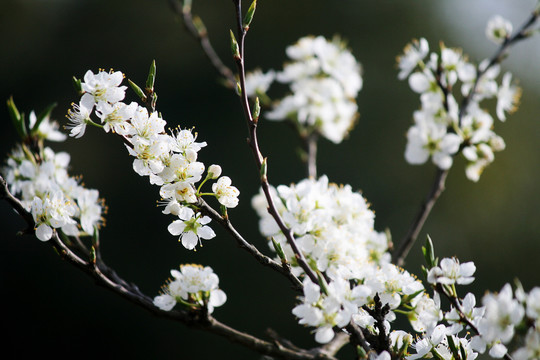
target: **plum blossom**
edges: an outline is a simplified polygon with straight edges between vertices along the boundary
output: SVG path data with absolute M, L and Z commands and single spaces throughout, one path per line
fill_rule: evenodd
M 93 110 L 94 106 L 94 100 L 90 97 L 83 97 L 78 104 L 72 103 L 73 109 L 68 110 L 68 115 L 66 116 L 70 123 L 66 125 L 66 129 L 70 129 L 70 136 L 77 138 L 79 138 L 83 136 L 86 130 L 86 126 L 89 121 L 91 121 L 90 116 Z
M 501 86 L 499 88 L 497 95 L 497 101 L 496 112 L 498 117 L 501 121 L 505 121 L 506 117 L 505 112 L 511 113 L 515 111 L 519 102 L 521 95 L 521 89 L 516 86 L 511 84 L 512 75 L 510 73 L 506 73 L 503 77 Z
M 212 228 L 207 225 L 211 220 L 208 216 L 201 216 L 201 214 L 196 214 L 191 208 L 185 208 L 185 210 L 180 212 L 178 215 L 179 220 L 175 220 L 168 226 L 168 230 L 172 235 L 176 236 L 180 235 L 179 241 L 181 241 L 183 246 L 189 250 L 193 250 L 199 243 L 202 247 L 201 238 L 206 240 L 214 238 L 216 235 Z
M 421 38 L 419 41 L 415 39 L 405 47 L 403 55 L 399 56 L 397 60 L 400 71 L 397 77 L 401 80 L 405 79 L 423 60 L 427 55 L 429 51 L 429 44 L 425 38 Z
M 89 69 L 84 76 L 84 80 L 81 84 L 81 88 L 85 93 L 84 97 L 91 97 L 95 103 L 106 102 L 113 104 L 124 99 L 125 95 L 126 86 L 120 86 L 124 77 L 123 73 L 119 71 L 112 72 L 99 71 L 96 75 Z
M 239 193 L 238 189 L 230 184 L 232 183 L 230 178 L 226 176 L 222 176 L 217 182 L 212 185 L 212 190 L 221 204 L 228 208 L 233 208 L 237 206 L 239 201 L 238 199 Z
M 513 29 L 512 23 L 508 20 L 499 15 L 494 15 L 488 22 L 485 30 L 485 34 L 487 38 L 496 44 L 500 44 L 510 37 L 512 33 Z
M 430 269 L 428 275 L 428 282 L 432 284 L 436 284 L 438 283 L 446 285 L 450 285 L 454 284 L 465 285 L 472 283 L 474 279 L 473 275 L 476 270 L 476 267 L 473 262 L 469 262 L 460 264 L 458 258 L 445 258 L 441 260 L 439 267 L 438 265 Z
M 43 118 L 37 130 L 40 137 L 47 140 L 52 141 L 60 142 L 66 140 L 67 136 L 63 133 L 58 130 L 59 124 L 55 121 L 51 121 L 48 115 L 44 118 Z M 33 129 L 37 121 L 37 117 L 34 111 L 32 111 L 29 116 L 29 128 Z
M 515 333 L 515 328 L 522 320 L 526 310 L 523 307 L 513 296 L 511 285 L 506 284 L 498 294 L 489 293 L 484 296 L 482 301 L 485 308 L 485 316 L 478 321 L 478 328 L 482 341 L 493 346 L 490 352 L 491 356 L 503 357 L 506 352 L 506 348 L 504 345 L 511 341 Z
M 203 267 L 198 264 L 180 265 L 180 270 L 171 270 L 172 279 L 165 284 L 162 289 L 162 294 L 154 297 L 154 305 L 164 311 L 170 311 L 177 303 L 194 308 L 207 307 L 208 313 L 212 313 L 215 307 L 219 307 L 225 303 L 227 298 L 225 292 L 219 288 L 219 278 L 210 267 Z
M 346 136 L 354 125 L 357 118 L 357 105 L 355 99 L 362 86 L 361 67 L 354 57 L 339 40 L 328 41 L 322 36 L 316 37 L 306 37 L 299 39 L 297 43 L 287 48 L 286 53 L 292 61 L 284 65 L 283 70 L 276 73 L 276 80 L 290 86 L 290 93 L 274 104 L 273 108 L 265 114 L 269 120 L 290 120 L 297 124 L 300 131 L 310 133 L 319 133 L 324 137 L 335 143 L 340 143 Z

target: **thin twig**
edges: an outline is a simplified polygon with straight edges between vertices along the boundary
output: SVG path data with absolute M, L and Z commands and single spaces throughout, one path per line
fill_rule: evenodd
M 25 232 L 33 233 L 34 228 L 35 224 L 32 214 L 26 210 L 21 201 L 10 193 L 8 186 L 4 178 L 0 174 L 0 199 L 3 199 L 7 201 L 17 213 L 21 216 L 28 226 L 28 228 L 22 232 L 27 233 Z
M 491 68 L 495 65 L 501 63 L 510 47 L 518 42 L 527 38 L 528 36 L 527 32 L 528 32 L 538 19 L 540 15 L 540 8 L 539 6 L 532 12 L 530 16 L 514 34 L 504 40 L 504 41 L 490 59 L 487 65 L 483 69 L 477 68 L 477 75 L 472 87 L 468 94 L 463 100 L 460 108 L 458 124 L 461 126 L 461 120 L 465 113 L 477 90 L 478 85 L 482 76 Z
M 234 228 L 229 219 L 224 217 L 207 204 L 203 199 L 199 199 L 197 206 L 201 209 L 202 213 L 208 216 L 223 226 L 236 241 L 240 247 L 252 255 L 258 262 L 279 272 L 286 276 L 291 282 L 296 290 L 302 290 L 303 288 L 302 282 L 291 272 L 290 264 L 286 263 L 279 263 L 267 256 L 263 254 L 252 244 L 242 237 L 242 235 Z
M 235 56 L 235 60 L 237 67 L 241 94 L 240 97 L 242 106 L 249 130 L 249 144 L 255 158 L 257 167 L 260 173 L 265 161 L 261 153 L 258 142 L 257 127 L 257 121 L 253 118 L 247 94 L 245 91 L 245 83 L 244 46 L 247 29 L 243 27 L 242 18 L 241 0 L 233 0 L 236 9 L 238 42 L 239 48 L 239 54 Z M 308 264 L 303 254 L 297 246 L 292 230 L 287 227 L 281 217 L 275 205 L 270 191 L 270 187 L 266 172 L 261 177 L 261 186 L 266 198 L 268 205 L 268 212 L 273 217 L 281 231 L 285 236 L 295 255 L 296 260 L 298 264 L 304 271 L 311 281 L 317 284 L 318 280 L 317 276 Z
M 448 170 L 444 170 L 437 168 L 436 176 L 431 189 L 422 205 L 407 233 L 393 253 L 392 256 L 392 262 L 399 266 L 403 266 L 404 261 L 415 242 L 425 222 L 430 214 L 433 207 L 445 188 L 445 182 L 448 174 Z
M 219 321 L 204 311 L 188 311 L 182 310 L 164 311 L 154 306 L 152 298 L 141 292 L 138 287 L 119 277 L 114 270 L 108 267 L 102 260 L 98 259 L 94 262 L 85 260 L 72 251 L 60 238 L 57 231 L 54 231 L 52 237 L 48 242 L 64 260 L 81 270 L 95 280 L 97 284 L 106 288 L 134 303 L 157 316 L 181 322 L 189 327 L 207 331 L 223 337 L 232 342 L 240 344 L 259 353 L 283 359 L 298 359 L 313 360 L 317 359 L 336 360 L 331 354 L 321 353 L 314 353 L 309 350 L 286 348 L 258 338 L 235 329 Z M 11 194 L 4 179 L 0 175 L 0 190 L 1 198 L 5 199 L 20 215 L 25 221 L 29 228 L 34 228 L 34 221 L 30 213 L 23 207 L 21 202 Z
M 202 25 L 202 21 L 197 17 L 196 18 L 198 22 L 198 26 L 194 23 L 194 18 L 191 11 L 191 5 L 184 5 L 178 0 L 170 0 L 169 2 L 174 12 L 183 19 L 183 24 L 188 31 L 199 43 L 203 51 L 213 66 L 226 81 L 226 87 L 234 89 L 236 86 L 236 80 L 233 73 L 230 68 L 225 65 L 216 52 L 210 42 L 206 28 Z
M 318 134 L 315 132 L 311 132 L 310 134 L 302 137 L 304 144 L 306 152 L 306 161 L 307 167 L 308 177 L 313 179 L 317 179 L 317 146 Z

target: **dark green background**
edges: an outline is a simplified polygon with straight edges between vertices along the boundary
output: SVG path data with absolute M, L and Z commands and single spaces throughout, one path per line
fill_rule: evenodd
M 171 126 L 196 127 L 200 139 L 210 144 L 199 153 L 202 162 L 220 164 L 241 191 L 240 205 L 229 212 L 233 222 L 244 236 L 268 254 L 266 241 L 260 237 L 249 201 L 258 188 L 256 167 L 245 141 L 247 132 L 237 97 L 218 83 L 217 74 L 168 8 L 167 1 L 43 0 L 3 0 L 0 15 L 1 54 L 0 99 L 13 95 L 20 111 L 40 110 L 53 101 L 59 103 L 53 115 L 62 122 L 71 102 L 78 101 L 70 83 L 73 75 L 81 77 L 87 69 L 114 68 L 142 85 L 152 58 L 157 60 L 158 108 Z M 390 228 L 396 240 L 403 236 L 434 176 L 433 165 L 408 166 L 403 158 L 405 134 L 420 100 L 396 77 L 395 58 L 410 39 L 425 36 L 434 49 L 441 39 L 449 46 L 461 46 L 474 62 L 491 55 L 496 48 L 484 38 L 483 29 L 488 18 L 500 12 L 518 24 L 526 18 L 536 1 L 479 1 L 383 0 L 375 1 L 261 0 L 247 43 L 247 68 L 279 68 L 285 59 L 284 48 L 306 34 L 344 37 L 364 69 L 364 87 L 358 97 L 361 119 L 349 139 L 338 146 L 320 141 L 319 172 L 337 183 L 347 183 L 362 191 L 376 212 L 376 229 Z M 260 356 L 213 335 L 191 330 L 180 324 L 158 318 L 93 283 L 87 276 L 59 259 L 50 247 L 29 236 L 14 236 L 24 225 L 5 203 L 0 203 L 1 232 L 0 285 L 2 307 L 0 358 L 21 359 L 52 356 L 61 359 L 211 359 L 252 359 Z M 57 150 L 67 150 L 72 155 L 71 174 L 82 174 L 87 187 L 99 189 L 110 208 L 102 235 L 103 259 L 127 280 L 137 283 L 149 296 L 157 294 L 170 269 L 191 261 L 214 267 L 229 298 L 226 305 L 215 310 L 217 319 L 262 337 L 267 326 L 305 347 L 315 345 L 308 330 L 297 325 L 290 312 L 295 298 L 286 280 L 257 264 L 215 225 L 218 236 L 195 253 L 185 250 L 165 229 L 172 219 L 155 207 L 159 189 L 131 171 L 131 159 L 119 140 L 91 128 L 83 138 L 52 146 Z M 448 178 L 447 187 L 420 237 L 431 234 L 439 257 L 457 255 L 463 261 L 476 261 L 477 281 L 468 289 L 480 297 L 486 289 L 496 290 L 518 276 L 528 289 L 538 283 L 540 242 L 538 175 L 540 167 L 539 39 L 535 38 L 517 46 L 502 68 L 513 72 L 524 88 L 521 109 L 504 123 L 496 122 L 496 130 L 508 144 L 476 184 L 465 179 L 463 160 L 457 160 Z M 294 155 L 298 144 L 292 131 L 283 124 L 261 122 L 260 131 L 262 152 L 269 157 L 269 177 L 273 185 L 298 181 L 305 175 L 302 165 Z M 203 16 L 216 49 L 230 67 L 228 30 L 234 26 L 234 11 L 231 1 L 195 0 L 194 12 Z M 4 157 L 17 141 L 3 106 L 0 154 Z M 420 274 L 420 244 L 416 244 L 405 268 Z

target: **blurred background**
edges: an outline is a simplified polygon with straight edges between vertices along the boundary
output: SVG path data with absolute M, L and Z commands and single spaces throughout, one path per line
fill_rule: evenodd
M 194 127 L 208 146 L 199 153 L 204 164 L 219 163 L 241 192 L 240 205 L 229 212 L 232 221 L 243 235 L 268 255 L 267 241 L 258 234 L 257 219 L 250 206 L 250 199 L 258 190 L 258 175 L 246 141 L 247 131 L 237 96 L 220 85 L 216 72 L 164 1 L 136 0 L 3 0 L 0 15 L 0 34 L 2 39 L 0 100 L 13 96 L 20 112 L 40 111 L 53 101 L 58 104 L 52 115 L 63 124 L 70 104 L 78 99 L 71 85 L 71 76 L 82 77 L 87 69 L 117 69 L 142 86 L 152 59 L 157 60 L 157 107 L 170 126 Z M 411 166 L 404 161 L 405 135 L 420 101 L 405 82 L 397 81 L 395 58 L 412 38 L 426 37 L 434 50 L 440 40 L 450 47 L 461 47 L 475 63 L 491 55 L 497 48 L 484 37 L 484 26 L 490 17 L 499 13 L 519 26 L 529 15 L 537 1 L 526 0 L 380 1 L 261 0 L 246 43 L 246 68 L 279 69 L 285 59 L 285 47 L 304 35 L 342 36 L 364 68 L 364 87 L 358 97 L 361 118 L 348 139 L 338 146 L 321 139 L 319 146 L 319 172 L 337 183 L 347 183 L 364 194 L 376 213 L 376 229 L 390 229 L 395 240 L 405 234 L 436 173 L 433 165 Z M 211 334 L 189 329 L 183 325 L 158 318 L 103 288 L 59 258 L 49 246 L 29 236 L 15 236 L 25 225 L 5 202 L 0 202 L 0 299 L 3 310 L 0 357 L 8 360 L 50 356 L 59 359 L 213 359 L 258 359 L 259 355 Z M 131 171 L 132 160 L 119 140 L 91 127 L 83 138 L 50 146 L 71 153 L 71 175 L 82 175 L 86 187 L 98 189 L 109 207 L 106 226 L 101 233 L 104 261 L 151 296 L 157 295 L 170 270 L 182 263 L 194 262 L 213 267 L 229 300 L 213 314 L 227 324 L 264 338 L 267 327 L 305 347 L 316 346 L 309 330 L 298 325 L 291 314 L 295 298 L 286 279 L 256 264 L 223 230 L 214 225 L 218 236 L 196 252 L 186 251 L 166 229 L 171 220 L 155 206 L 159 190 Z M 502 69 L 513 73 L 523 88 L 522 106 L 506 123 L 497 122 L 495 130 L 508 144 L 476 184 L 465 179 L 463 160 L 457 160 L 447 180 L 447 189 L 442 195 L 408 259 L 405 269 L 420 275 L 421 247 L 428 232 L 434 240 L 438 257 L 457 255 L 463 261 L 474 261 L 478 267 L 475 284 L 463 290 L 482 296 L 485 290 L 499 290 L 503 284 L 519 277 L 527 290 L 540 283 L 540 189 L 540 120 L 540 37 L 516 45 Z M 304 177 L 304 166 L 294 154 L 299 145 L 293 131 L 281 123 L 260 123 L 261 149 L 269 159 L 269 175 L 272 185 L 295 183 Z M 202 16 L 217 52 L 231 68 L 228 30 L 234 27 L 234 10 L 231 1 L 195 0 L 193 12 Z M 0 149 L 3 159 L 17 141 L 3 104 Z M 350 347 L 340 355 L 350 359 Z

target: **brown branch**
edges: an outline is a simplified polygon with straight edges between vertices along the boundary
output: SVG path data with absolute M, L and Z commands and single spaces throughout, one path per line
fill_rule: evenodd
M 415 242 L 425 222 L 430 214 L 432 209 L 442 192 L 444 191 L 446 178 L 448 174 L 448 170 L 444 170 L 437 168 L 437 172 L 432 187 L 416 216 L 407 233 L 393 253 L 392 256 L 392 262 L 399 266 L 403 266 L 404 261 Z
M 23 219 L 26 223 L 28 227 L 23 233 L 33 233 L 34 231 L 35 223 L 32 214 L 26 210 L 21 201 L 10 193 L 8 186 L 4 178 L 0 174 L 0 199 L 6 200 L 12 207 Z
M 296 261 L 313 283 L 318 284 L 318 277 L 308 264 L 303 254 L 297 246 L 292 230 L 287 227 L 276 208 L 274 201 L 271 195 L 266 169 L 266 162 L 261 153 L 258 142 L 257 127 L 257 119 L 254 119 L 251 110 L 248 97 L 245 91 L 245 85 L 244 44 L 248 28 L 244 28 L 242 18 L 241 0 L 232 0 L 235 6 L 237 21 L 238 46 L 239 53 L 234 56 L 238 72 L 241 103 L 247 123 L 249 131 L 249 144 L 255 158 L 256 164 L 259 171 L 264 170 L 261 176 L 261 186 L 266 198 L 268 205 L 268 212 L 273 217 L 281 231 L 285 236 L 295 255 Z M 263 170 L 263 163 L 265 168 Z
M 242 236 L 234 227 L 228 218 L 224 217 L 211 207 L 201 198 L 197 205 L 203 213 L 217 222 L 236 240 L 239 247 L 245 250 L 249 253 L 260 263 L 265 266 L 267 266 L 284 275 L 290 280 L 295 290 L 302 290 L 303 288 L 302 282 L 291 272 L 290 264 L 286 263 L 279 263 L 267 256 L 263 254 L 253 245 L 246 240 Z
M 191 0 L 188 5 L 185 1 L 181 2 L 180 0 L 169 0 L 169 3 L 174 12 L 181 18 L 184 25 L 187 30 L 199 43 L 203 51 L 213 66 L 224 79 L 228 88 L 236 89 L 236 80 L 233 73 L 230 68 L 225 65 L 217 54 L 210 42 L 207 31 L 199 17 L 193 17 L 191 10 Z
M 72 251 L 60 238 L 58 232 L 54 230 L 52 238 L 47 243 L 51 245 L 62 258 L 94 279 L 98 285 L 102 286 L 140 306 L 154 315 L 180 322 L 191 328 L 203 330 L 223 337 L 232 342 L 240 344 L 259 353 L 283 359 L 300 359 L 313 360 L 317 359 L 336 360 L 333 356 L 320 352 L 315 353 L 309 350 L 286 348 L 235 329 L 219 321 L 207 313 L 204 309 L 197 311 L 176 310 L 170 311 L 164 311 L 156 307 L 153 303 L 153 299 L 140 291 L 136 285 L 129 283 L 120 277 L 99 258 L 89 261 L 85 260 Z M 0 190 L 1 198 L 5 199 L 20 215 L 26 222 L 29 228 L 33 229 L 35 225 L 33 218 L 29 212 L 23 207 L 21 202 L 11 194 L 4 179 L 0 175 Z

